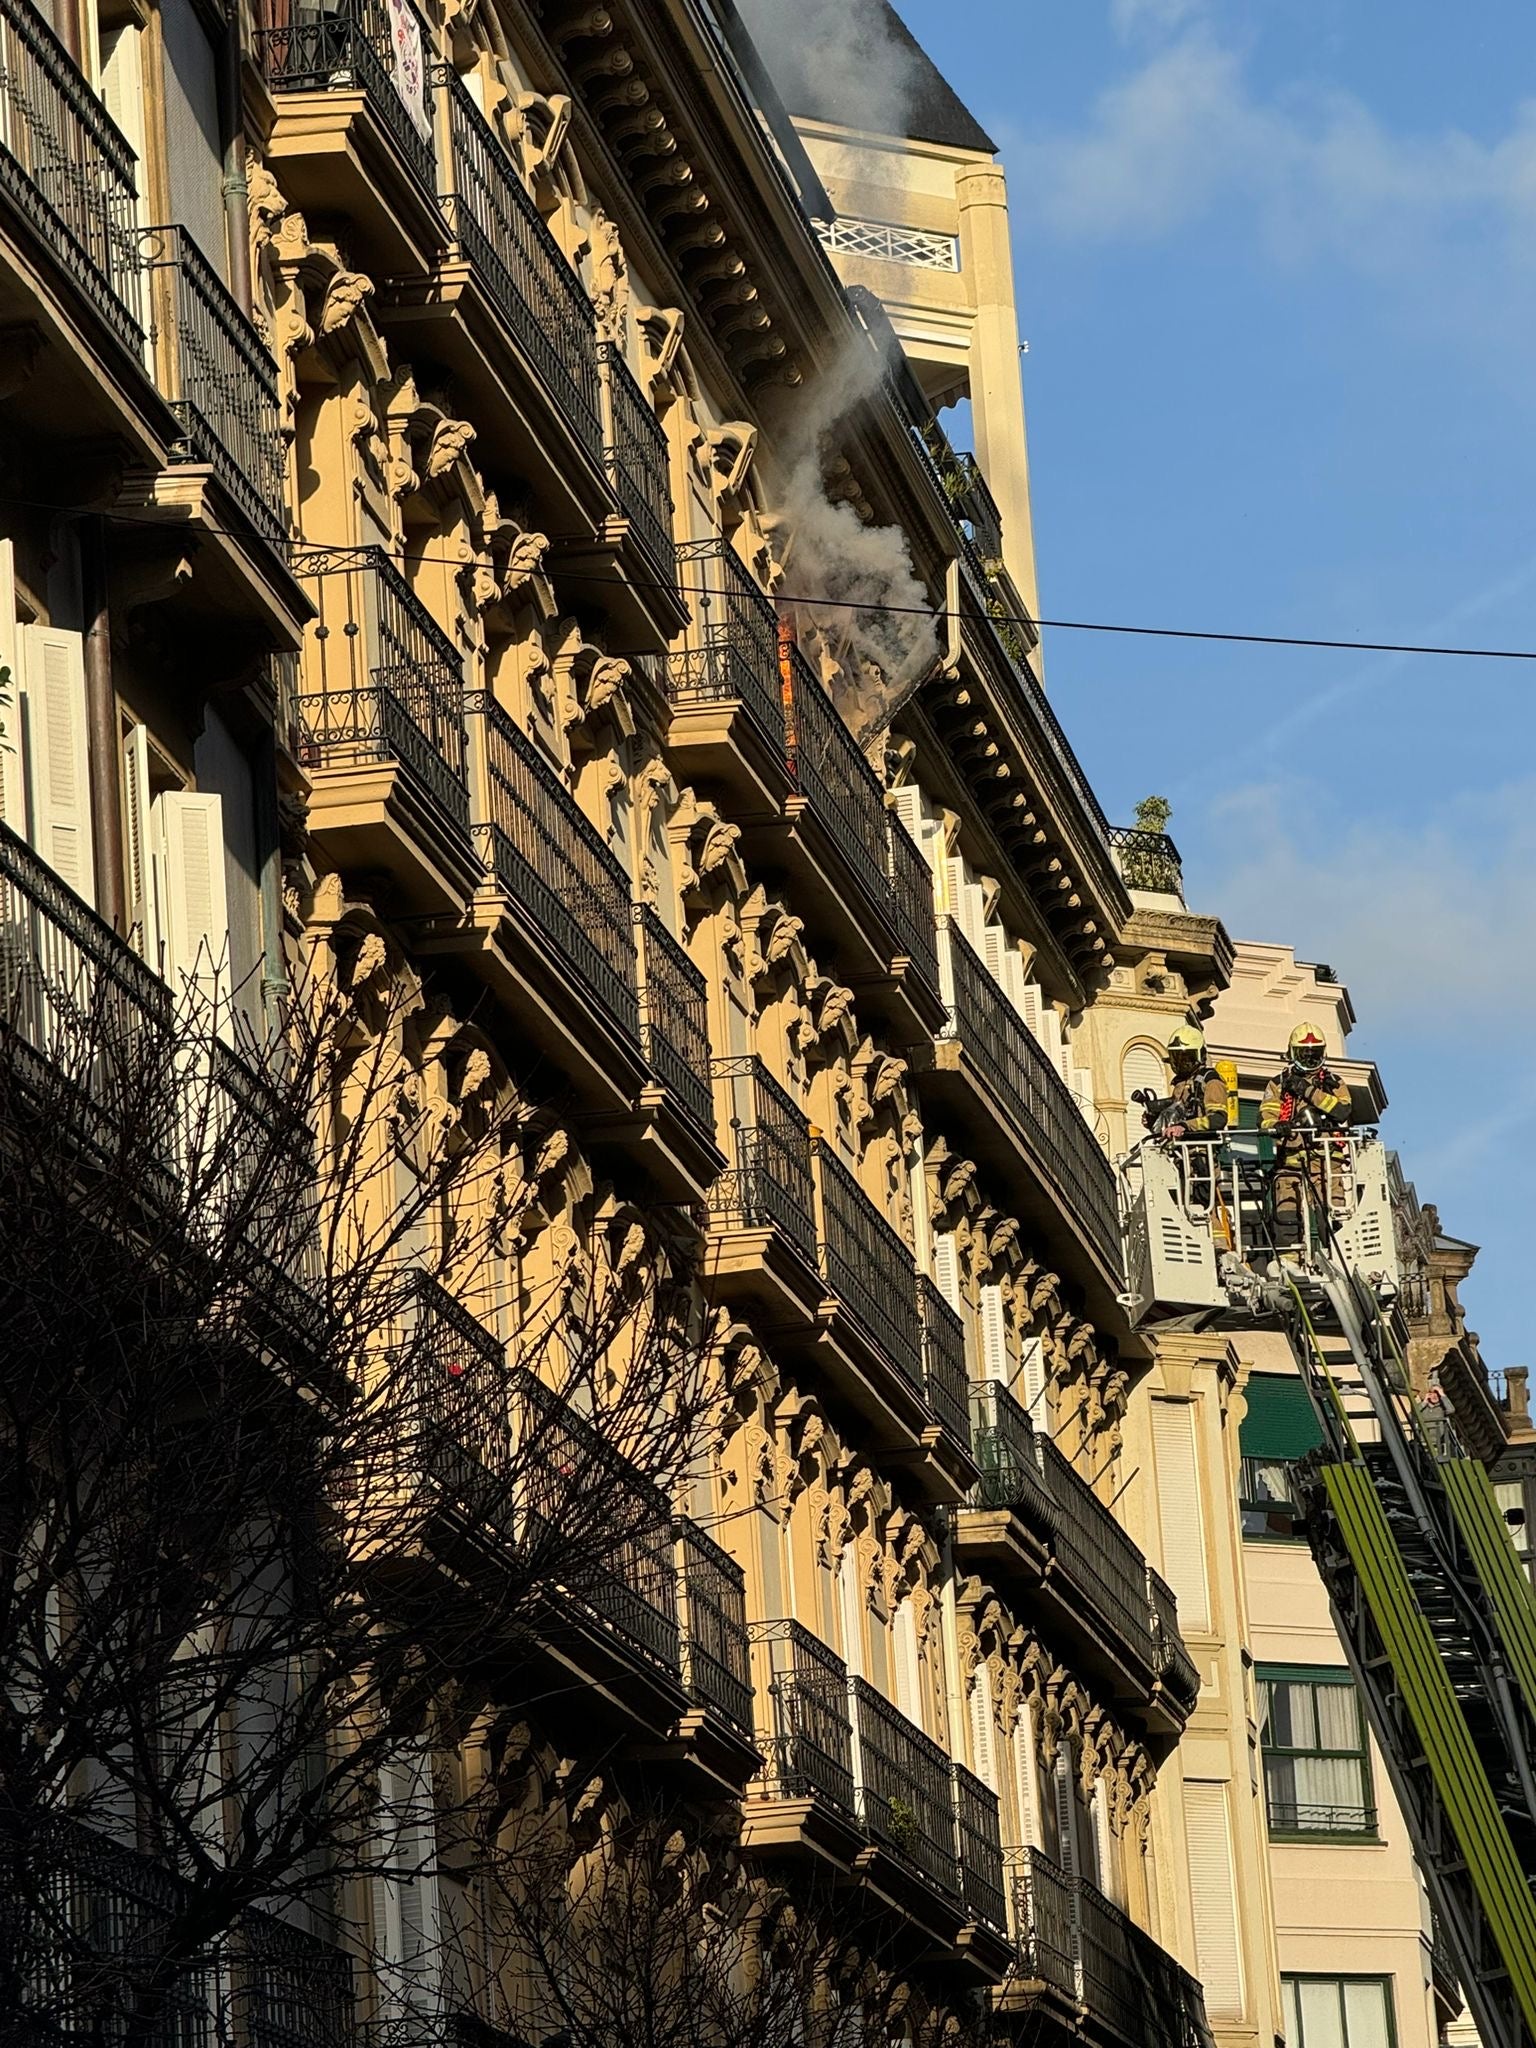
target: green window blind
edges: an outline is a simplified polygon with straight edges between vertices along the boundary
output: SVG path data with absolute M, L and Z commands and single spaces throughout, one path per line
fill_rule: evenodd
M 1299 1377 L 1255 1374 L 1248 1379 L 1244 1391 L 1248 1409 L 1240 1428 L 1240 1450 L 1243 1457 L 1268 1462 L 1294 1462 L 1323 1442 L 1307 1391 Z

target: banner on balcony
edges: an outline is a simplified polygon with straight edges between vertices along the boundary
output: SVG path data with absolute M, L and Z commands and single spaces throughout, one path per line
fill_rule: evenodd
M 425 54 L 420 20 L 409 0 L 387 0 L 394 57 L 394 71 L 396 87 L 413 123 L 426 141 L 432 141 L 432 122 L 427 102 Z

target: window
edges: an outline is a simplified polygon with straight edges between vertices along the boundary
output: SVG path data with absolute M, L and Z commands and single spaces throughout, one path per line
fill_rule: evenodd
M 1536 1580 L 1536 1535 L 1527 1498 L 1527 1482 L 1520 1479 L 1495 1482 L 1494 1491 L 1498 1506 L 1522 1566 L 1528 1575 Z
M 1259 1668 L 1261 1732 L 1270 1833 L 1284 1837 L 1374 1837 L 1376 1824 L 1366 1730 L 1358 1696 L 1348 1672 L 1342 1669 L 1274 1666 Z
M 1294 1539 L 1299 1535 L 1291 1467 L 1323 1441 L 1308 1393 L 1299 1376 L 1256 1374 L 1248 1379 L 1243 1393 L 1248 1407 L 1240 1428 L 1240 1507 L 1244 1537 Z
M 1392 2048 L 1391 1978 L 1335 1978 L 1283 1975 L 1282 1980 L 1288 2048 Z

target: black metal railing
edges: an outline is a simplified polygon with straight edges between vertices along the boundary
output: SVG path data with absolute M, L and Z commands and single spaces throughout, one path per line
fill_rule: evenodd
M 952 1764 L 955 1821 L 964 1900 L 973 1919 L 1002 1932 L 1007 1928 L 1007 1901 L 997 1795 L 959 1762 Z
M 940 918 L 940 959 L 951 1016 L 944 1035 L 961 1043 L 968 1058 L 1021 1139 L 1034 1165 L 1048 1177 L 1093 1249 L 1113 1274 L 1123 1270 L 1114 1170 L 1048 1056 L 951 919 Z
M 668 657 L 668 695 L 678 706 L 741 702 L 771 749 L 784 757 L 787 743 L 784 697 L 779 668 L 776 615 L 771 600 L 759 589 L 726 541 L 714 539 L 682 543 L 676 557 L 694 620 L 686 647 Z
M 850 1819 L 855 1814 L 856 1800 L 847 1672 L 841 1660 L 798 1622 L 787 1619 L 771 1619 L 749 1623 L 757 1740 L 765 1765 L 755 1784 L 763 1797 L 783 1799 L 819 1799 Z
M 1089 1881 L 1080 1877 L 1072 1884 L 1079 2001 L 1088 2014 L 1138 2048 L 1211 2048 L 1202 1987 L 1162 1947 Z
M 983 1379 L 970 1382 L 973 1454 L 981 1474 L 969 1497 L 972 1506 L 1013 1511 L 1042 1537 L 1048 1537 L 1053 1524 L 1052 1502 L 1042 1474 L 1037 1438 L 1028 1413 L 1000 1382 Z
M 404 161 L 428 196 L 436 195 L 436 152 L 430 124 L 431 33 L 414 9 L 406 10 L 415 18 L 425 76 L 420 81 L 401 72 L 407 57 L 397 53 L 389 8 L 383 0 L 301 0 L 283 26 L 258 29 L 255 40 L 258 61 L 273 94 L 361 90 Z M 426 129 L 418 125 L 412 106 L 424 104 L 429 118 Z
M 1117 867 L 1127 887 L 1182 897 L 1183 891 L 1181 858 L 1173 841 L 1165 833 L 1135 828 L 1111 827 L 1109 842 Z
M 450 229 L 482 277 L 522 351 L 541 378 L 561 413 L 599 463 L 604 454 L 594 313 L 580 281 L 525 190 L 518 168 L 459 78 L 448 75 L 451 189 L 441 200 Z
M 639 1012 L 642 1050 L 654 1072 L 700 1127 L 713 1132 L 713 1113 L 708 1032 L 707 980 L 663 924 L 655 910 L 649 905 L 634 907 L 638 942 Z
M 639 1044 L 638 972 L 634 923 L 628 876 L 543 756 L 488 693 L 471 706 L 481 722 L 484 753 L 483 814 L 477 826 L 488 861 L 501 884 L 524 909 L 612 1023 Z
M 208 464 L 253 531 L 274 542 L 283 535 L 285 454 L 276 364 L 269 350 L 183 225 L 144 229 L 138 241 L 149 284 L 150 336 L 159 385 L 182 425 L 187 460 Z
M 337 1944 L 261 1911 L 253 1911 L 243 1922 L 238 1943 L 235 2004 L 243 2023 L 239 2036 L 250 2048 L 348 2048 L 357 2039 L 352 1962 Z
M 565 1595 L 635 1651 L 673 1675 L 681 1672 L 673 1514 L 661 1492 L 590 1423 L 524 1368 L 514 1373 L 512 1380 L 522 1438 L 517 1457 L 524 1540 L 546 1556 L 548 1577 L 559 1585 L 561 1559 L 570 1553 L 561 1531 L 575 1501 L 601 1497 L 609 1545 L 599 1567 L 583 1570 L 582 1582 L 564 1587 Z
M 923 1340 L 912 1252 L 901 1235 L 887 1220 L 825 1140 L 816 1138 L 812 1142 L 821 1271 L 827 1286 L 894 1367 L 917 1390 L 923 1389 Z
M 960 1860 L 948 1756 L 903 1714 L 862 1678 L 850 1677 L 848 1687 L 855 1738 L 854 1761 L 859 1816 L 868 1835 L 917 1870 L 938 1889 L 954 1897 L 961 1892 Z
M 740 1566 L 690 1519 L 681 1518 L 676 1526 L 683 1680 L 694 1700 L 742 1734 L 750 1736 L 754 1725 L 750 1645 L 745 1607 L 745 1580 Z
M 35 5 L 26 0 L 0 0 L 0 192 L 17 208 L 118 339 L 137 356 L 143 345 L 141 277 L 135 225 L 135 154 Z
M 1075 2005 L 1078 1997 L 1077 1948 L 1073 1881 L 1037 1848 L 1012 1846 L 1003 1852 L 1012 1932 L 1024 1977 L 1048 1988 Z
M 1156 1670 L 1156 1653 L 1144 1554 L 1052 1441 L 1037 1433 L 1035 1439 L 1052 1511 L 1052 1569 L 1066 1575 L 1074 1603 L 1086 1596 L 1109 1629 L 1147 1670 Z
M 624 511 L 663 579 L 670 584 L 676 581 L 677 569 L 667 435 L 625 360 L 621 347 L 605 340 L 598 345 L 604 464 L 611 484 Z
M 1200 1689 L 1199 1669 L 1184 1643 L 1178 1624 L 1176 1599 L 1172 1590 L 1158 1572 L 1148 1564 L 1147 1581 L 1151 1607 L 1156 1660 L 1154 1668 L 1158 1679 L 1181 1706 L 1192 1710 Z
M 866 897 L 894 926 L 895 912 L 890 874 L 891 842 L 883 790 L 871 766 L 829 695 L 797 647 L 789 648 L 790 704 L 789 759 L 796 784 L 858 881 Z
M 720 1125 L 729 1163 L 710 1193 L 711 1214 L 723 1228 L 776 1228 L 815 1266 L 817 1262 L 817 1225 L 809 1127 L 805 1118 L 755 1055 L 733 1055 L 713 1060 L 711 1071 L 724 1112 Z
M 515 1536 L 514 1503 L 511 1497 L 512 1444 L 511 1391 L 502 1343 L 471 1313 L 425 1272 L 411 1276 L 397 1344 L 397 1364 L 385 1396 L 401 1410 L 389 1432 L 401 1479 L 408 1487 L 425 1483 L 480 1528 L 508 1539 Z
M 305 763 L 314 769 L 343 769 L 395 759 L 412 779 L 419 797 L 427 799 L 455 829 L 467 832 L 469 821 L 468 747 L 461 657 L 382 548 L 295 548 L 290 564 L 316 606 L 317 615 L 306 631 L 300 712 Z
M 893 811 L 888 816 L 890 882 L 897 941 L 919 979 L 930 992 L 939 992 L 939 976 L 933 874 L 920 848 Z
M 1377 1830 L 1377 1812 L 1373 1806 L 1357 1803 L 1304 1802 L 1277 1797 L 1271 1787 L 1267 1793 L 1267 1822 L 1272 1835 L 1343 1835 L 1373 1837 Z
M 923 1381 L 927 1404 L 952 1441 L 969 1454 L 972 1444 L 964 1323 L 927 1275 L 918 1275 L 918 1297 L 922 1331 Z

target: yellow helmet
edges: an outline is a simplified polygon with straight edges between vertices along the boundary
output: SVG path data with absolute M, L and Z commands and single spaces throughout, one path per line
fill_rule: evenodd
M 1302 1023 L 1293 1028 L 1288 1041 L 1288 1051 L 1291 1064 L 1306 1071 L 1314 1070 L 1322 1066 L 1326 1053 L 1326 1040 L 1312 1024 Z
M 1171 1033 L 1167 1046 L 1167 1052 L 1170 1058 L 1179 1053 L 1191 1053 L 1197 1056 L 1203 1056 L 1205 1049 L 1204 1033 L 1196 1026 L 1186 1024 L 1178 1027 Z

